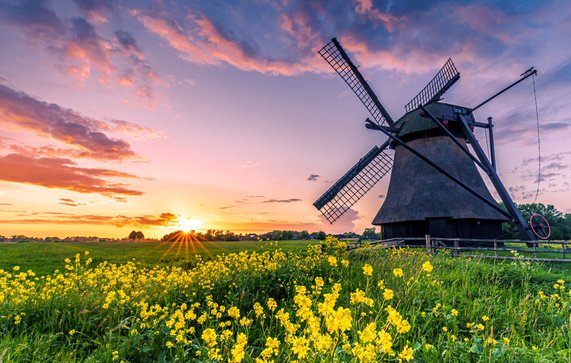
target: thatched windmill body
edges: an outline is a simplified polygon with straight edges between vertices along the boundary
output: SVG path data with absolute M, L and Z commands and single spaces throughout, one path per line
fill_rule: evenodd
M 390 181 L 384 202 L 373 221 L 373 225 L 380 225 L 383 239 L 401 237 L 423 237 L 427 234 L 443 238 L 472 238 L 487 239 L 498 238 L 501 234 L 501 223 L 508 221 L 518 224 L 523 239 L 535 240 L 535 236 L 517 208 L 497 175 L 493 147 L 492 119 L 483 124 L 475 120 L 473 111 L 536 72 L 532 67 L 517 81 L 473 108 L 439 102 L 443 94 L 461 77 L 451 58 L 423 90 L 405 106 L 406 114 L 395 122 L 388 113 L 338 41 L 334 38 L 318 52 L 333 68 L 350 87 L 370 112 L 372 119 L 367 118 L 365 127 L 382 132 L 387 138 L 380 146 L 375 146 L 317 200 L 314 204 L 331 224 L 338 219 L 382 178 L 392 169 Z M 473 133 L 475 127 L 486 128 L 491 140 L 491 156 L 489 160 Z M 478 167 L 487 175 L 505 205 L 505 209 L 501 208 L 492 197 L 479 172 Z M 468 148 L 468 143 L 473 148 L 473 154 Z

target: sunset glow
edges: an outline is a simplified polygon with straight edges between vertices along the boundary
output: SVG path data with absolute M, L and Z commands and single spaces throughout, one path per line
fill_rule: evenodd
M 192 218 L 183 218 L 179 220 L 179 224 L 178 226 L 183 232 L 187 233 L 191 231 L 198 231 L 202 229 L 203 223 L 200 219 Z
M 480 123 L 493 116 L 497 171 L 516 203 L 533 203 L 539 181 L 538 203 L 551 204 L 563 212 L 571 213 L 571 155 L 570 132 L 571 48 L 566 46 L 571 29 L 571 3 L 563 1 L 480 2 L 296 1 L 210 2 L 206 1 L 174 2 L 153 1 L 134 2 L 65 0 L 59 1 L 7 1 L 0 9 L 0 236 L 92 236 L 126 238 L 132 230 L 142 231 L 147 238 L 160 238 L 169 232 L 213 229 L 243 233 L 283 230 L 363 233 L 383 203 L 390 177 L 386 177 L 331 226 L 311 204 L 368 151 L 385 140 L 381 134 L 365 128 L 366 109 L 317 52 L 333 35 L 339 39 L 393 118 L 403 116 L 404 108 L 451 56 L 462 78 L 445 94 L 446 102 L 472 107 L 514 81 L 532 65 L 538 70 L 535 96 L 531 77 L 474 113 Z M 535 97 L 538 104 L 542 168 L 539 174 Z M 486 146 L 485 135 L 478 129 L 477 138 Z

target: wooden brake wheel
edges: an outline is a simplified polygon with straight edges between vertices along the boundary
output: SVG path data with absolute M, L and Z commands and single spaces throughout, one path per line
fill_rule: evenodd
M 529 221 L 530 226 L 532 231 L 539 239 L 546 240 L 550 237 L 551 231 L 549 223 L 545 217 L 540 214 L 532 214 Z

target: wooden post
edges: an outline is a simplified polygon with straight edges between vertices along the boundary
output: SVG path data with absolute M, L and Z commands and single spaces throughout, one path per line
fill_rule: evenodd
M 562 244 L 562 253 L 563 259 L 566 259 L 566 243 L 564 242 L 560 243 Z
M 497 245 L 497 241 L 495 239 L 493 243 L 494 249 L 495 257 L 498 257 Z
M 426 234 L 425 236 L 425 240 L 427 252 L 427 254 L 431 255 L 431 239 L 429 234 Z
M 459 242 L 456 238 L 454 241 L 454 251 L 453 255 L 454 257 L 458 257 L 459 255 Z

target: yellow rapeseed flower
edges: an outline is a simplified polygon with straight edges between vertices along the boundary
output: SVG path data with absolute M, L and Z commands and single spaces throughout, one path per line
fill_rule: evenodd
M 413 350 L 407 345 L 406 345 L 398 356 L 400 362 L 401 361 L 410 361 L 414 358 L 413 354 Z
M 72 336 L 77 332 L 75 331 L 77 330 L 73 329 L 69 331 L 69 335 Z
M 425 261 L 422 266 L 422 270 L 428 273 L 431 273 L 433 269 L 433 267 L 430 261 Z
M 395 277 L 403 277 L 404 275 L 403 270 L 400 268 L 395 268 L 394 270 L 393 268 L 393 273 Z
M 454 316 L 458 316 L 458 310 L 454 309 L 451 310 L 451 315 Z
M 394 296 L 394 291 L 390 289 L 386 288 L 383 293 L 383 298 L 386 300 L 391 300 Z
M 328 258 L 328 262 L 330 266 L 335 267 L 337 266 L 337 260 L 335 256 L 329 256 Z
M 363 267 L 363 274 L 368 277 L 372 276 L 373 270 L 372 266 L 369 264 L 365 264 Z

